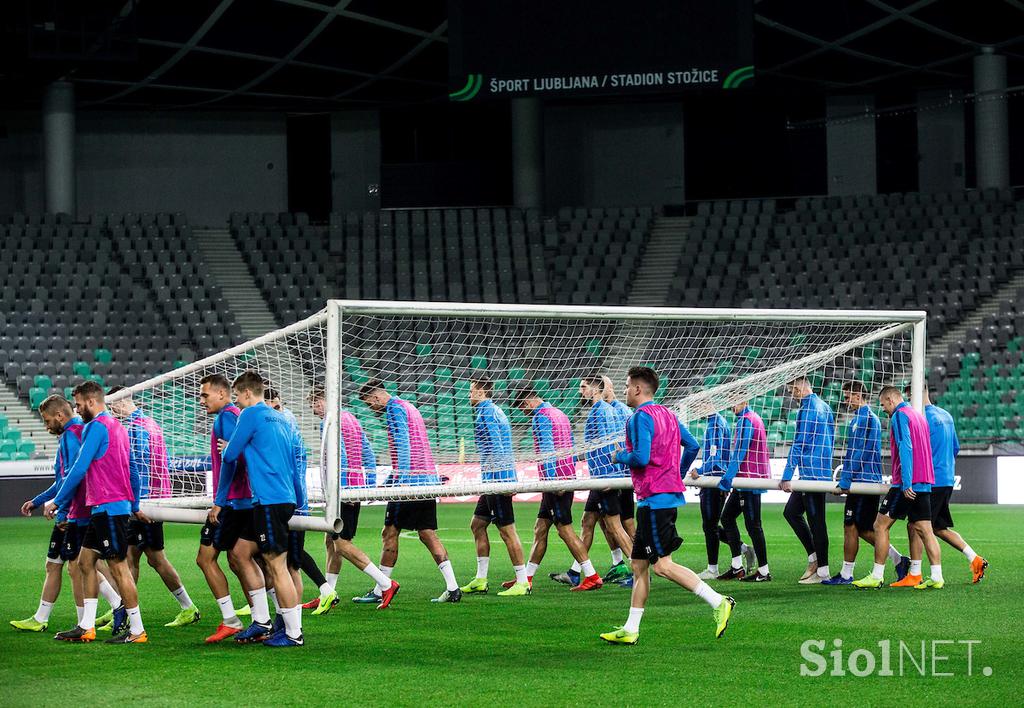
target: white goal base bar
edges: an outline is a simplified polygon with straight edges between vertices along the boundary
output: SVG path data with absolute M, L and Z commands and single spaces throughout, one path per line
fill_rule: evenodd
M 143 513 L 154 521 L 200 524 L 206 523 L 209 509 L 183 508 L 163 506 L 142 502 L 140 506 Z M 339 533 L 342 529 L 341 519 L 328 520 L 323 517 L 309 516 L 293 516 L 289 522 L 289 529 L 295 531 L 317 531 Z

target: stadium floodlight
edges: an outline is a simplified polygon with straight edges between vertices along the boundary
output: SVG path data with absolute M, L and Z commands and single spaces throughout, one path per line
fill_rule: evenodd
M 650 364 L 662 379 L 655 400 L 673 409 L 699 439 L 705 417 L 747 401 L 763 418 L 774 453 L 786 454 L 793 438 L 798 403 L 787 394 L 789 383 L 802 377 L 836 413 L 835 459 L 841 458 L 848 412 L 842 406 L 844 383 L 860 382 L 874 408 L 882 385 L 912 386 L 914 407 L 921 407 L 924 382 L 925 312 L 916 311 L 872 311 L 619 307 L 395 302 L 338 300 L 303 321 L 131 387 L 116 396 L 130 395 L 164 427 L 172 462 L 173 492 L 169 498 L 148 500 L 145 506 L 158 519 L 199 521 L 210 497 L 209 452 L 211 418 L 197 406 L 200 379 L 211 372 L 230 378 L 250 368 L 264 375 L 295 415 L 307 448 L 309 497 L 323 514 L 292 522 L 297 527 L 320 530 L 336 526 L 341 501 L 474 496 L 485 492 L 508 493 L 629 487 L 629 476 L 593 477 L 586 467 L 586 453 L 623 442 L 623 432 L 584 443 L 582 431 L 587 409 L 580 397 L 579 382 L 590 375 L 608 375 L 622 398 L 628 368 Z M 386 393 L 407 400 L 421 412 L 432 457 L 431 475 L 393 475 L 386 415 L 372 412 L 360 395 L 371 380 L 380 380 Z M 484 482 L 474 434 L 474 410 L 469 398 L 470 380 L 486 377 L 493 386 L 493 401 L 506 412 L 512 427 L 514 481 Z M 373 448 L 378 466 L 373 485 L 339 488 L 340 460 L 358 461 L 359 455 L 343 455 L 338 416 L 343 408 L 357 417 Z M 567 413 L 576 430 L 571 447 L 544 452 L 535 449 L 528 407 L 518 406 L 528 390 Z M 544 462 L 574 457 L 576 477 L 542 479 Z M 324 427 L 309 406 L 310 393 L 322 387 L 326 399 Z M 736 479 L 736 488 L 777 488 L 777 480 Z M 832 482 L 798 480 L 793 488 L 798 491 L 823 491 Z M 854 492 L 884 493 L 882 485 L 858 485 Z M 715 483 L 711 480 L 698 480 L 696 487 Z

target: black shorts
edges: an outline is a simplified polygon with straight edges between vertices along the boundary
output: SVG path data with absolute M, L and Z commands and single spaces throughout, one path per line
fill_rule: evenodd
M 110 516 L 106 511 L 93 514 L 81 540 L 81 546 L 97 552 L 102 559 L 109 560 L 125 560 L 128 546 L 135 539 L 129 533 L 130 515 L 126 514 Z
M 616 516 L 620 515 L 619 490 L 612 490 L 606 491 L 594 489 L 590 491 L 585 507 L 585 512 L 592 513 L 597 513 L 603 516 Z
M 562 493 L 548 492 L 542 493 L 542 498 L 537 518 L 550 520 L 557 526 L 572 525 L 573 521 L 572 514 L 572 506 L 574 499 L 574 492 L 567 491 Z
M 846 496 L 844 515 L 844 526 L 854 525 L 859 531 L 869 531 L 873 529 L 875 519 L 878 513 L 878 507 L 879 503 L 877 495 L 857 494 L 851 493 Z
M 252 521 L 255 539 L 260 552 L 264 554 L 278 554 L 287 552 L 289 545 L 289 532 L 288 523 L 295 510 L 295 504 L 281 503 L 283 504 L 255 505 L 252 510 Z
M 61 549 L 61 558 L 65 561 L 73 561 L 77 559 L 80 552 L 83 538 L 88 525 L 86 524 L 79 524 L 72 520 L 69 520 L 65 529 Z
M 678 535 L 676 530 L 677 508 L 661 509 L 653 509 L 649 507 L 641 506 L 636 509 L 636 529 L 633 540 L 633 546 L 631 558 L 635 560 L 646 560 L 653 564 L 660 558 L 669 556 L 682 545 L 682 540 Z
M 219 551 L 230 551 L 240 538 L 249 541 L 256 541 L 253 523 L 253 515 L 251 509 L 236 510 L 230 507 L 222 507 L 218 517 L 218 525 L 212 525 L 208 522 L 202 527 L 200 541 L 201 545 L 212 546 Z
M 353 540 L 357 531 L 361 505 L 358 502 L 354 503 L 346 503 L 342 502 L 340 510 L 340 517 L 342 521 L 342 530 L 338 533 L 330 533 L 332 541 L 340 539 L 349 541 Z
M 474 511 L 474 516 L 484 519 L 500 528 L 515 523 L 512 496 L 503 494 L 483 494 L 479 498 Z
M 57 563 L 62 562 L 61 552 L 66 531 L 55 524 L 52 529 L 46 556 L 48 560 Z M 70 521 L 66 524 L 68 528 L 74 525 L 74 521 Z
M 903 491 L 900 487 L 892 487 L 884 498 L 877 513 L 889 516 L 893 519 L 900 520 L 906 518 L 909 522 L 922 521 L 931 521 L 930 492 L 918 492 L 913 500 L 908 499 L 904 496 Z
M 386 508 L 384 525 L 395 527 L 401 530 L 437 530 L 437 500 L 414 500 L 412 501 L 389 502 Z
M 634 491 L 631 489 L 623 489 L 619 490 L 619 506 L 620 516 L 622 520 L 630 519 L 634 519 L 635 510 Z
M 164 549 L 164 535 L 163 522 L 159 522 L 145 523 L 134 518 L 129 524 L 129 531 L 132 542 L 140 551 L 149 550 L 159 551 Z
M 931 503 L 931 517 L 933 530 L 942 530 L 950 528 L 954 526 L 949 507 L 951 496 L 953 492 L 953 486 L 947 487 L 932 487 L 930 505 Z
M 303 562 L 305 535 L 305 531 L 288 531 L 288 538 L 287 563 L 290 569 L 300 570 Z

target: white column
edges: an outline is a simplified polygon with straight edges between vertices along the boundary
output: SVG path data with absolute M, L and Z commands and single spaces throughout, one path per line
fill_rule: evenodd
M 43 132 L 45 179 L 45 208 L 48 213 L 66 213 L 74 216 L 76 212 L 75 161 L 75 105 L 73 84 L 66 82 L 54 82 L 47 87 L 43 102 Z
M 977 189 L 1009 187 L 1009 148 L 1008 113 L 1006 97 L 1007 79 L 1005 56 L 996 55 L 991 47 L 985 47 L 979 55 L 974 58 L 974 88 L 976 96 L 974 105 L 975 127 L 975 148 Z

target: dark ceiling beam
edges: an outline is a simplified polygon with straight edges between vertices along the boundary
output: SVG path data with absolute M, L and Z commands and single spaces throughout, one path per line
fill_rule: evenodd
M 263 63 L 273 64 L 279 61 L 278 57 L 254 54 L 240 51 L 198 45 L 192 48 L 192 52 L 245 60 Z M 374 73 L 352 69 L 297 60 L 293 60 L 289 63 L 293 66 L 342 75 L 348 75 L 363 78 L 371 78 L 379 75 Z M 380 77 L 390 81 L 399 81 L 427 86 L 447 86 L 444 82 L 398 76 Z M 175 49 L 184 46 L 180 43 L 171 41 L 140 38 L 138 42 L 145 45 Z
M 192 108 L 221 101 L 231 97 L 245 92 L 268 79 L 290 63 L 293 59 L 316 39 L 337 16 L 340 11 L 349 4 L 352 0 L 340 0 L 312 29 L 303 39 L 284 56 L 264 72 L 230 92 L 219 97 L 193 104 Z
M 380 102 L 375 100 L 351 99 L 336 99 L 324 96 L 310 96 L 298 94 L 284 94 L 269 92 L 250 91 L 239 93 L 234 89 L 221 89 L 208 87 L 186 86 L 170 84 L 154 83 L 148 84 L 146 88 L 159 90 L 192 92 L 222 95 L 227 94 L 259 98 L 268 98 L 290 100 L 303 100 L 324 102 L 355 103 L 362 103 L 375 104 Z M 122 80 L 106 79 L 76 78 L 75 83 L 116 86 L 134 86 L 135 82 Z
M 406 54 L 395 62 L 381 71 L 376 77 L 369 79 L 358 85 L 333 96 L 334 99 L 339 99 L 358 91 L 381 79 L 388 78 L 388 75 L 400 68 L 432 44 L 435 36 L 439 36 L 447 31 L 448 23 L 446 19 L 434 31 L 429 37 L 424 38 Z
M 90 105 L 100 104 L 121 98 L 149 85 L 173 67 L 191 51 L 216 23 L 232 4 L 234 0 L 222 0 L 185 44 L 181 46 L 175 54 L 141 81 L 137 82 L 123 90 L 103 99 L 85 104 Z
M 323 5 L 305 0 L 274 0 L 279 3 L 325 12 L 331 12 L 352 19 L 424 38 L 431 37 L 433 41 L 448 43 L 447 37 L 432 37 L 432 33 L 415 28 L 363 14 L 345 10 L 334 12 Z
M 945 39 L 977 49 L 981 46 L 979 43 L 948 31 L 926 22 L 910 14 L 906 11 L 901 11 L 879 0 L 865 0 L 871 5 L 881 10 L 897 15 L 906 22 Z

